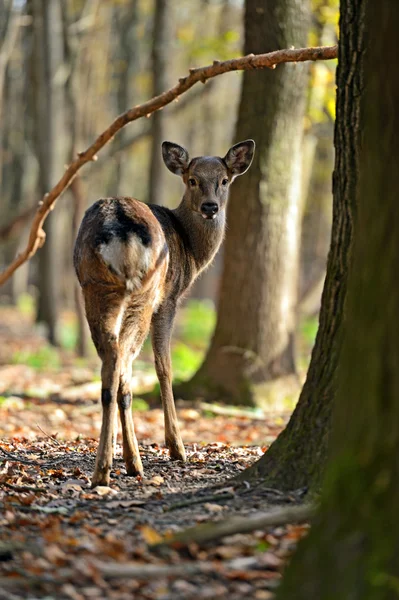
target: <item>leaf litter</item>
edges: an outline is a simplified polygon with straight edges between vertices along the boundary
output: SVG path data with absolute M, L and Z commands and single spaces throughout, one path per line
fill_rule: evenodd
M 178 412 L 188 457 L 187 463 L 171 462 L 163 442 L 163 415 L 160 407 L 133 413 L 144 467 L 145 477 L 127 477 L 119 443 L 109 486 L 90 488 L 90 478 L 93 471 L 101 420 L 101 415 L 93 367 L 73 367 L 67 357 L 57 369 L 36 369 L 7 363 L 10 354 L 4 352 L 0 359 L 0 600 L 51 598 L 79 600 L 111 598 L 117 600 L 136 598 L 164 600 L 229 598 L 233 600 L 246 597 L 261 600 L 273 600 L 286 561 L 308 529 L 307 523 L 273 526 L 243 534 L 234 534 L 207 544 L 192 542 L 167 546 L 161 543 L 180 531 L 193 526 L 237 516 L 255 516 L 271 507 L 296 505 L 302 498 L 302 490 L 287 494 L 245 482 L 232 479 L 259 458 L 286 423 L 289 414 L 266 414 L 264 420 L 251 417 L 251 412 L 209 411 L 206 405 L 178 403 Z M 31 334 L 7 339 L 13 349 L 40 343 Z

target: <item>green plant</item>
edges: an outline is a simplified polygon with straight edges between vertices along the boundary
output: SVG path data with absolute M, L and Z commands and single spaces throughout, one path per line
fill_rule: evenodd
M 203 352 L 194 350 L 187 345 L 181 342 L 176 342 L 172 348 L 172 358 L 173 372 L 176 379 L 187 379 L 196 371 L 200 364 L 203 356 Z
M 17 303 L 17 308 L 23 315 L 28 316 L 33 316 L 35 312 L 35 300 L 33 296 L 27 293 L 23 293 L 18 296 Z
M 14 364 L 23 364 L 38 370 L 45 369 L 58 369 L 61 364 L 60 356 L 56 349 L 49 346 L 42 346 L 33 352 L 29 350 L 21 350 L 16 352 L 12 355 L 11 362 Z
M 133 397 L 132 406 L 132 410 L 135 412 L 142 412 L 148 410 L 149 410 L 149 404 L 143 399 L 139 397 Z
M 186 303 L 181 312 L 177 332 L 177 337 L 183 342 L 197 347 L 202 349 L 206 349 L 214 328 L 216 320 L 216 313 L 214 305 L 210 300 L 191 300 Z

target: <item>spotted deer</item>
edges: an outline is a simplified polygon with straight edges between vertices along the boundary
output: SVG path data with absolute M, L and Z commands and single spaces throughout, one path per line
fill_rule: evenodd
M 186 149 L 176 144 L 165 141 L 162 146 L 163 161 L 171 172 L 182 177 L 185 187 L 184 195 L 178 207 L 173 210 L 157 205 L 148 205 L 129 197 L 113 197 L 99 200 L 88 209 L 81 224 L 74 248 L 74 265 L 83 292 L 86 314 L 94 344 L 102 363 L 101 378 L 102 426 L 92 482 L 92 487 L 109 484 L 113 456 L 114 428 L 118 405 L 122 429 L 123 455 L 128 475 L 143 474 L 143 469 L 133 424 L 130 387 L 132 364 L 150 330 L 165 419 L 165 440 L 172 459 L 185 460 L 185 451 L 179 429 L 173 395 L 170 350 L 171 335 L 178 302 L 199 274 L 210 264 L 224 237 L 229 186 L 235 177 L 246 172 L 252 161 L 255 145 L 251 139 L 233 146 L 224 157 L 207 156 L 190 159 Z

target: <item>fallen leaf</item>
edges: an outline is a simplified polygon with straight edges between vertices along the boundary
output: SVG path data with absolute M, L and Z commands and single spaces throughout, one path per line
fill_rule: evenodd
M 97 486 L 93 489 L 93 493 L 97 493 L 100 496 L 104 496 L 109 494 L 112 495 L 117 495 L 118 491 L 108 486 Z
M 146 485 L 156 485 L 158 486 L 165 482 L 163 477 L 159 475 L 156 475 L 150 479 L 147 479 L 143 480 L 143 484 Z
M 150 544 L 155 544 L 161 542 L 163 538 L 162 537 L 158 532 L 149 526 L 145 525 L 144 525 L 139 528 L 142 535 L 146 543 L 152 545 Z
M 212 503 L 204 503 L 204 508 L 205 508 L 210 512 L 215 512 L 213 513 L 221 512 L 223 511 L 223 507 L 221 505 Z

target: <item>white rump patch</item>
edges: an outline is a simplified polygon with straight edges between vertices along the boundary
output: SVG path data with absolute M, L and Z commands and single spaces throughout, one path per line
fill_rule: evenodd
M 126 244 L 116 237 L 111 240 L 108 244 L 101 244 L 99 251 L 104 261 L 125 283 L 127 289 L 130 293 L 141 288 L 143 278 L 148 272 L 152 263 L 153 247 L 145 247 L 137 236 L 132 235 Z
M 122 278 L 124 278 L 125 249 L 125 245 L 115 236 L 108 244 L 101 244 L 99 251 L 105 263 L 109 266 Z

